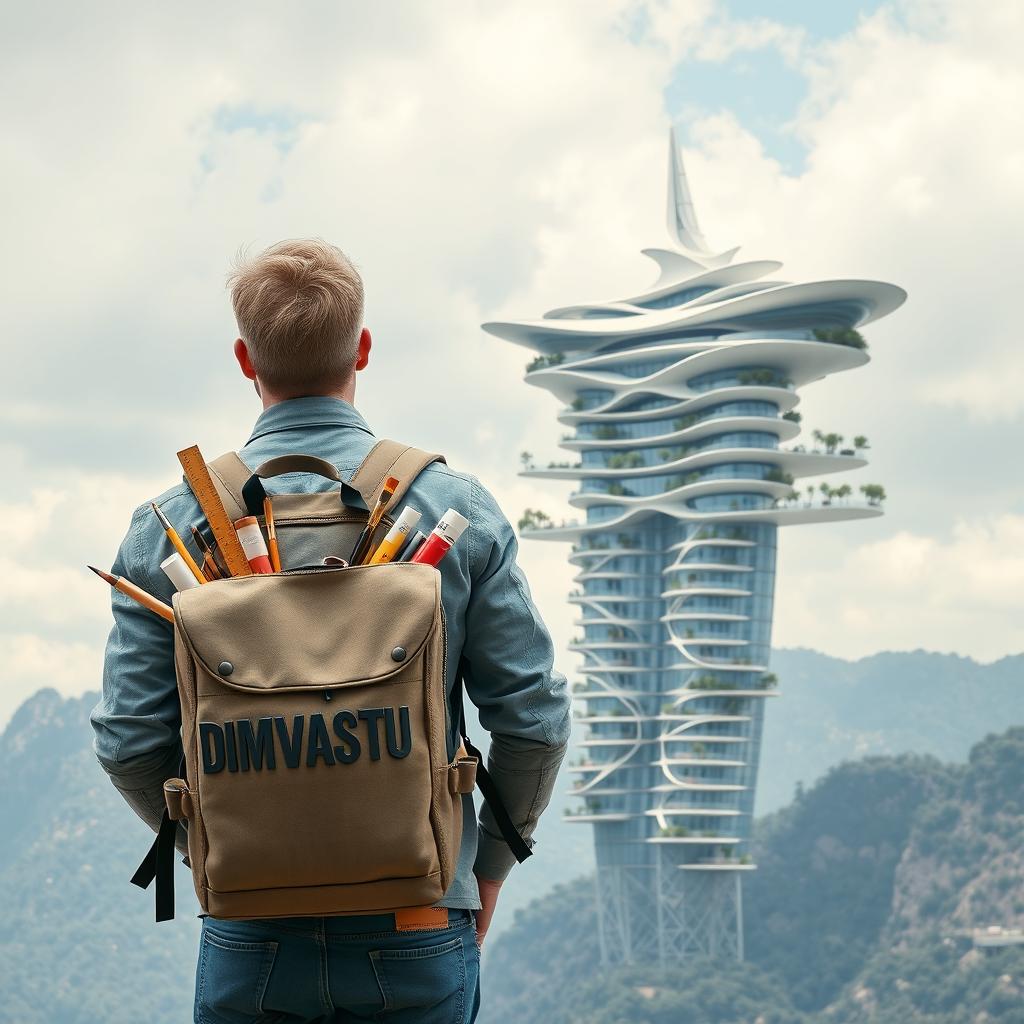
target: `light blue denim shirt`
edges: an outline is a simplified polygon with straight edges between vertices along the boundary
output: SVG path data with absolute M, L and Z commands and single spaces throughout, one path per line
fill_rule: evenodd
M 469 527 L 440 565 L 447 636 L 447 686 L 451 697 L 460 653 L 467 659 L 466 691 L 491 739 L 488 765 L 514 822 L 529 836 L 547 804 L 569 736 L 571 703 L 564 676 L 553 668 L 553 644 L 516 559 L 518 544 L 512 527 L 492 495 L 476 477 L 436 462 L 419 474 L 404 498 L 432 525 L 451 506 L 469 517 Z M 135 811 L 155 829 L 162 811 L 162 782 L 178 773 L 181 719 L 173 662 L 173 626 L 116 591 L 112 592 L 113 627 L 106 646 L 102 698 L 91 713 L 97 758 Z M 239 455 L 251 469 L 274 456 L 295 453 L 316 455 L 336 465 L 347 480 L 377 440 L 356 407 L 342 399 L 318 396 L 287 400 L 264 410 Z M 456 876 L 440 905 L 473 909 L 480 906 L 474 870 L 484 878 L 503 879 L 516 861 L 485 806 L 477 823 L 470 794 L 464 798 L 464 828 Z M 136 510 L 111 570 L 169 602 L 173 588 L 158 566 L 173 550 L 147 501 Z M 206 519 L 184 480 L 155 499 L 181 536 L 188 538 L 191 526 L 204 526 Z M 313 492 L 338 486 L 323 478 L 303 473 L 267 480 L 267 492 Z

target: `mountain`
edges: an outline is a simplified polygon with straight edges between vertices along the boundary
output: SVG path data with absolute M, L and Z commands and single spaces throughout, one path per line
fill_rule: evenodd
M 497 937 L 486 959 L 483 1024 L 515 1020 L 521 1024 L 664 1024 L 682 1021 L 717 1024 L 1017 1024 L 1024 1022 L 1024 945 L 984 951 L 971 945 L 974 928 L 1024 929 L 1024 726 L 976 743 L 965 764 L 948 764 L 928 756 L 873 757 L 837 766 L 790 805 L 757 823 L 755 857 L 760 869 L 744 879 L 747 961 L 742 964 L 695 960 L 681 967 L 599 967 L 592 878 L 561 886 L 516 915 L 513 926 Z
M 758 869 L 745 884 L 748 962 L 730 967 L 695 964 L 667 975 L 652 968 L 598 972 L 592 885 L 589 829 L 561 824 L 555 805 L 540 825 L 537 854 L 507 882 L 485 953 L 484 989 L 487 1021 L 574 1020 L 556 1007 L 571 994 L 581 1018 L 604 1024 L 639 1000 L 636 1021 L 728 1021 L 756 1021 L 743 1007 L 764 1007 L 766 1024 L 817 1020 L 879 1024 L 918 1020 L 905 1007 L 923 1005 L 923 979 L 931 975 L 935 998 L 989 1007 L 990 1020 L 1013 1021 L 999 1007 L 1024 985 L 1014 950 L 976 956 L 960 933 L 971 925 L 1024 923 L 1024 819 L 1019 729 L 968 747 L 998 720 L 1018 717 L 1021 658 L 1009 658 L 988 666 L 944 655 L 886 654 L 852 663 L 807 652 L 777 652 L 774 664 L 786 695 L 770 708 L 765 741 L 765 783 L 792 794 L 798 779 L 806 782 L 798 799 L 756 823 Z M 111 786 L 92 756 L 88 713 L 98 695 L 67 699 L 45 689 L 20 706 L 0 738 L 0 864 L 0 1024 L 174 1023 L 190 1019 L 198 925 L 190 875 L 177 865 L 178 920 L 155 926 L 151 897 L 127 883 L 152 838 Z M 873 747 L 899 751 L 901 743 L 936 756 L 874 757 L 836 767 L 833 761 Z M 960 1023 L 943 1008 L 933 1024 Z M 532 1008 L 549 1004 L 550 1014 L 531 1017 Z M 895 1005 L 904 1016 L 885 1017 Z
M 92 755 L 88 715 L 97 695 L 67 700 L 45 689 L 20 706 L 0 740 L 0 886 L 0 991 L 0 1024 L 178 1024 L 191 1019 L 198 923 L 190 876 L 181 865 L 176 866 L 179 919 L 156 926 L 151 895 L 127 883 L 152 840 L 152 832 L 138 820 L 110 784 Z
M 780 697 L 767 701 L 756 809 L 759 816 L 790 803 L 798 782 L 809 786 L 836 763 L 871 755 L 930 754 L 942 760 L 964 761 L 972 745 L 988 734 L 1024 720 L 1024 654 L 1007 656 L 986 665 L 968 657 L 924 651 L 884 652 L 850 661 L 802 648 L 773 649 L 770 666 L 779 678 Z
M 755 811 L 758 817 L 789 804 L 800 786 L 810 786 L 836 764 L 873 755 L 925 754 L 949 761 L 964 761 L 973 743 L 1015 721 L 1024 721 L 1024 655 L 1008 656 L 986 665 L 968 657 L 924 651 L 884 652 L 850 661 L 803 648 L 778 648 L 772 650 L 771 667 L 779 678 L 780 696 L 767 701 Z M 552 803 L 537 832 L 536 854 L 522 870 L 514 870 L 503 891 L 501 904 L 492 935 L 505 928 L 515 910 L 528 904 L 542 890 L 594 869 L 591 829 L 578 824 L 566 827 L 561 820 L 563 809 L 577 806 L 578 800 L 566 795 L 572 780 L 563 766 Z M 571 748 L 565 764 L 580 756 L 579 748 Z

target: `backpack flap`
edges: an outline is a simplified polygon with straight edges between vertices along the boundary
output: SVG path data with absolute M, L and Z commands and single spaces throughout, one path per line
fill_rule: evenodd
M 440 599 L 440 575 L 435 568 L 413 562 L 390 565 L 310 568 L 273 575 L 239 577 L 177 593 L 174 602 L 178 625 L 193 657 L 209 677 L 232 689 L 282 692 L 334 689 L 383 681 L 417 656 L 435 627 Z

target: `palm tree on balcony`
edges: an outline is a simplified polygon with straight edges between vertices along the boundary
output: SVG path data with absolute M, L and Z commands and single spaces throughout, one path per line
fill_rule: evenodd
M 532 453 L 524 450 L 520 454 L 520 459 L 524 471 L 534 468 Z
M 843 435 L 833 432 L 824 435 L 824 441 L 826 448 L 826 452 L 829 454 L 834 454 L 836 449 L 843 440 Z
M 552 522 L 551 518 L 541 510 L 526 508 L 518 521 L 517 526 L 520 532 L 527 529 L 532 529 L 550 526 Z
M 857 452 L 867 450 L 869 446 L 867 437 L 863 435 L 856 435 L 853 439 L 853 443 L 854 447 Z
M 884 501 L 886 494 L 882 485 L 876 484 L 862 484 L 859 489 L 866 497 L 868 504 L 873 505 L 877 505 Z

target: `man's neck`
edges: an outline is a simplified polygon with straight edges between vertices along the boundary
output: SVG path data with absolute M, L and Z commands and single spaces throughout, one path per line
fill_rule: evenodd
M 354 406 L 354 400 L 355 390 L 353 381 L 352 385 L 340 389 L 324 392 L 313 392 L 307 395 L 296 395 L 283 397 L 272 394 L 263 389 L 260 393 L 264 411 L 279 403 L 300 397 L 327 397 L 341 399 Z

